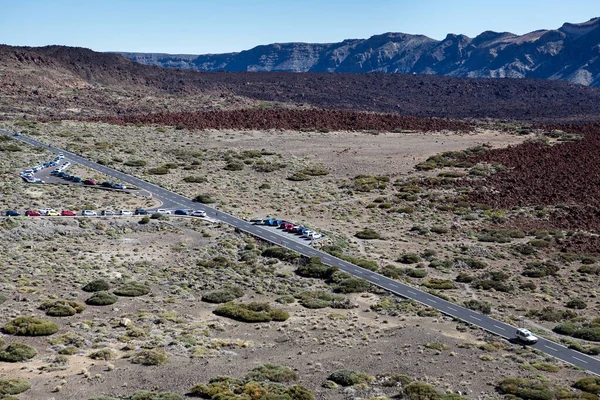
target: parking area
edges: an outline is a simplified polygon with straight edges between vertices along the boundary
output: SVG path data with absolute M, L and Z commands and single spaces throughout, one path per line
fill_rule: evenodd
M 280 221 L 283 223 L 271 225 L 264 222 L 267 220 L 260 219 L 257 219 L 250 221 L 254 224 L 265 230 L 288 240 L 292 240 L 305 245 L 313 245 L 321 242 L 327 239 L 325 235 L 312 231 L 306 229 L 299 225 L 294 225 L 295 230 L 291 229 L 288 230 L 284 224 L 290 224 L 285 221 Z

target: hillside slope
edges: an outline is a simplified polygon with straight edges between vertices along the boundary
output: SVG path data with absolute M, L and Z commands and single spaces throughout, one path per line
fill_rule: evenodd
M 463 35 L 448 34 L 445 39 L 438 41 L 425 36 L 400 33 L 386 33 L 365 39 L 352 39 L 337 43 L 320 44 L 300 43 L 278 43 L 258 46 L 238 53 L 194 55 L 177 55 L 142 53 L 120 53 L 126 57 L 140 63 L 165 67 L 173 67 L 204 71 L 304 72 L 378 72 L 412 74 L 430 74 L 467 77 L 504 78 L 536 78 L 567 81 L 588 86 L 600 86 L 600 18 L 596 18 L 581 24 L 565 23 L 561 28 L 554 30 L 539 30 L 521 36 L 506 32 L 485 31 L 473 39 Z

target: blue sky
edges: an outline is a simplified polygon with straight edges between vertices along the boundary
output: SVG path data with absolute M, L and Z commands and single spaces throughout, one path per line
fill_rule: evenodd
M 447 33 L 461 33 L 473 37 L 486 30 L 505 31 L 521 34 L 539 29 L 556 29 L 566 22 L 583 22 L 600 15 L 600 1 L 595 0 L 381 0 L 125 0 L 0 0 L 2 19 L 0 26 L 0 44 L 38 46 L 54 44 L 87 47 L 97 51 L 123 51 L 201 54 L 240 51 L 262 44 L 278 42 L 335 42 L 350 38 L 366 38 L 383 32 L 401 32 L 426 35 L 436 39 L 443 39 Z

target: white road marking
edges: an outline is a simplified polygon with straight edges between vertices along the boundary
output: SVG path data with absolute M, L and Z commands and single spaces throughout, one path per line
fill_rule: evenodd
M 573 356 L 571 357 L 577 360 L 587 364 L 588 362 L 577 357 Z
M 554 348 L 547 345 L 544 345 L 544 347 L 548 348 L 554 351 L 558 351 L 558 350 Z
M 499 329 L 505 331 L 506 329 L 502 327 L 497 325 L 493 325 L 494 327 Z
M 437 301 L 433 299 L 429 299 L 429 301 L 433 303 L 437 303 Z
M 479 321 L 483 321 L 479 318 L 474 316 L 469 316 L 472 318 Z
M 413 294 L 417 294 L 417 293 L 411 290 L 407 290 L 408 293 Z
M 447 308 L 453 311 L 457 311 L 458 310 L 452 307 L 448 306 L 447 307 Z
M 396 288 L 397 288 L 399 287 L 395 284 L 389 284 L 389 286 Z
M 371 276 L 372 279 L 379 281 L 379 278 L 376 276 Z

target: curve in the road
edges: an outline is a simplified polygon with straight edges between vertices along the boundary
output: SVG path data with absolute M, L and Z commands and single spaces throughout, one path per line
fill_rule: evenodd
M 511 325 L 445 300 L 377 273 L 360 267 L 309 246 L 273 233 L 268 230 L 203 204 L 194 202 L 183 196 L 114 169 L 91 161 L 75 154 L 46 144 L 22 135 L 16 138 L 32 145 L 45 147 L 56 153 L 64 153 L 73 161 L 113 177 L 137 186 L 152 193 L 163 202 L 163 207 L 186 208 L 194 208 L 207 212 L 208 216 L 216 218 L 243 231 L 267 241 L 295 251 L 307 257 L 317 256 L 327 265 L 334 266 L 345 272 L 364 279 L 375 285 L 401 297 L 412 299 L 426 306 L 434 308 L 447 315 L 472 324 L 501 337 L 511 340 L 515 337 L 516 328 Z M 568 363 L 582 368 L 596 375 L 600 375 L 600 360 L 541 337 L 538 342 L 529 346 Z M 0 132 L 12 136 L 11 132 L 0 130 Z

